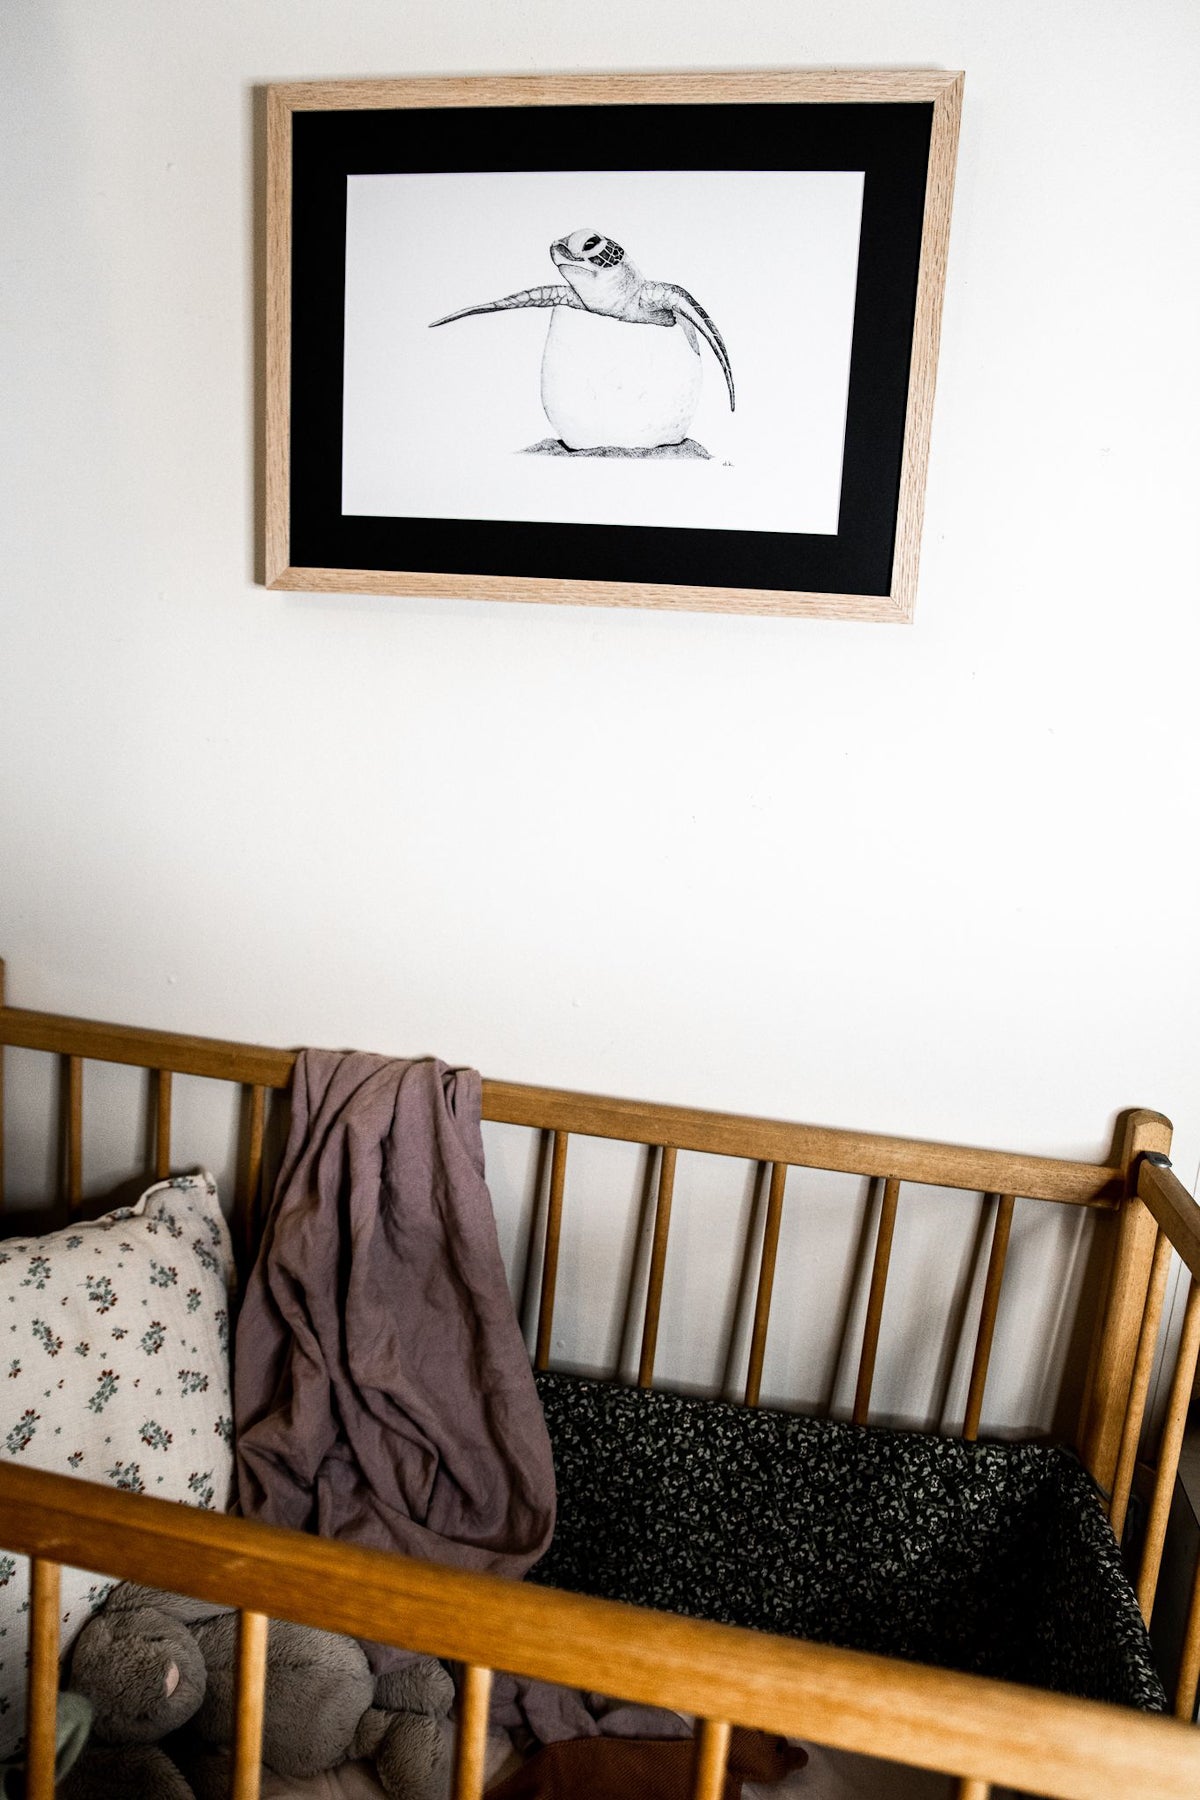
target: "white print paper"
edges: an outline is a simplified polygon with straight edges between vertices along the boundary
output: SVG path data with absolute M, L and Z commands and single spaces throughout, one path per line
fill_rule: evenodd
M 552 172 L 369 175 L 348 177 L 342 506 L 349 515 L 509 520 L 832 534 L 837 532 L 863 190 L 863 172 Z M 728 352 L 736 410 L 711 338 L 691 333 L 699 355 L 700 394 L 687 436 L 708 458 L 528 454 L 532 446 L 557 441 L 543 402 L 542 364 L 551 323 L 601 329 L 632 357 L 680 344 L 680 327 L 596 319 L 585 309 L 530 304 L 432 324 L 460 310 L 539 288 L 566 292 L 549 248 L 586 229 L 644 279 L 638 299 L 681 290 L 696 302 Z M 573 340 L 560 338 L 557 356 L 573 355 Z

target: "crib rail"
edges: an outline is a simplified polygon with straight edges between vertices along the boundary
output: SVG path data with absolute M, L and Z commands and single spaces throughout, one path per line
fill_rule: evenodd
M 486 1079 L 482 1093 L 484 1119 L 549 1134 L 553 1145 L 533 1361 L 539 1370 L 549 1366 L 569 1146 L 572 1136 L 610 1139 L 653 1147 L 659 1155 L 659 1174 L 638 1370 L 639 1386 L 652 1386 L 663 1297 L 677 1157 L 682 1150 L 751 1161 L 769 1168 L 770 1176 L 744 1395 L 747 1404 L 757 1405 L 761 1387 L 786 1182 L 790 1169 L 813 1168 L 881 1181 L 883 1192 L 853 1410 L 855 1422 L 867 1423 L 885 1301 L 891 1247 L 903 1182 L 997 1196 L 992 1244 L 974 1352 L 963 1434 L 974 1439 L 979 1428 L 1015 1196 L 1117 1213 L 1127 1192 L 1134 1139 L 1127 1130 L 1105 1163 L 1087 1163 L 591 1095 Z M 234 1239 L 245 1261 L 256 1246 L 267 1096 L 290 1083 L 296 1052 L 101 1022 L 5 1006 L 0 963 L 0 1044 L 58 1054 L 66 1064 L 64 1200 L 77 1207 L 83 1191 L 84 1064 L 107 1061 L 147 1069 L 155 1080 L 154 1173 L 169 1173 L 173 1076 L 177 1074 L 215 1079 L 241 1086 L 248 1098 L 234 1201 Z M 1102 1427 L 1098 1468 L 1116 1429 L 1116 1414 L 1129 1372 L 1118 1365 L 1116 1393 L 1104 1391 L 1113 1357 L 1102 1358 L 1098 1403 Z M 1127 1320 L 1116 1333 L 1116 1357 L 1132 1364 Z M 3 1202 L 3 1127 L 0 1107 L 0 1206 Z
M 484 1114 L 493 1121 L 781 1164 L 977 1192 L 1012 1192 L 1030 1198 L 1112 1209 L 1124 1190 L 1124 1171 L 1118 1165 L 1085 1163 L 753 1117 L 593 1096 L 549 1088 L 484 1081 Z
M 254 1045 L 87 1020 L 5 1005 L 5 967 L 0 959 L 0 1047 L 23 1048 L 62 1057 L 65 1071 L 63 1198 L 71 1209 L 79 1206 L 83 1191 L 84 1066 L 91 1061 L 143 1068 L 155 1079 L 153 1174 L 159 1178 L 170 1172 L 173 1076 L 193 1076 L 225 1082 L 246 1090 L 247 1103 L 234 1206 L 235 1234 L 243 1256 L 252 1248 L 256 1224 L 256 1206 L 261 1176 L 267 1095 L 289 1086 L 296 1053 Z M 3 1059 L 0 1055 L 0 1211 L 5 1203 L 4 1154 Z
M 879 1180 L 883 1191 L 853 1410 L 855 1422 L 867 1423 L 901 1183 L 941 1186 L 996 1197 L 993 1232 L 962 1435 L 974 1439 L 979 1429 L 1015 1197 L 1086 1207 L 1118 1217 L 1112 1280 L 1080 1429 L 1080 1453 L 1105 1490 L 1113 1487 L 1151 1268 L 1153 1224 L 1144 1206 L 1129 1206 L 1140 1154 L 1169 1148 L 1170 1126 L 1149 1111 L 1123 1114 L 1108 1160 L 1090 1163 L 612 1098 L 488 1079 L 483 1084 L 484 1118 L 549 1134 L 553 1144 L 534 1366 L 547 1367 L 552 1332 L 568 1151 L 572 1136 L 605 1138 L 655 1147 L 661 1157 L 638 1377 L 641 1386 L 652 1385 L 667 1255 L 676 1162 L 680 1150 L 751 1160 L 769 1168 L 770 1178 L 744 1396 L 751 1406 L 759 1400 L 787 1175 L 792 1168 L 818 1169 Z M 216 1079 L 242 1088 L 245 1104 L 234 1206 L 234 1239 L 244 1260 L 256 1246 L 267 1096 L 289 1085 L 297 1052 L 6 1006 L 3 961 L 0 961 L 0 1045 L 56 1054 L 65 1062 L 63 1198 L 73 1209 L 83 1193 L 84 1069 L 90 1061 L 144 1068 L 155 1080 L 153 1173 L 169 1173 L 174 1075 Z M 3 1059 L 0 1054 L 0 1208 L 4 1204 Z
M 1127 1195 L 1134 1153 L 1142 1147 L 1137 1120 L 1155 1121 L 1158 1115 L 1129 1114 L 1105 1163 L 1090 1163 L 612 1098 L 487 1079 L 482 1086 L 485 1119 L 548 1134 L 553 1144 L 533 1362 L 543 1370 L 550 1355 L 570 1138 L 602 1138 L 650 1146 L 659 1156 L 659 1174 L 637 1380 L 642 1387 L 652 1386 L 665 1279 L 676 1164 L 681 1151 L 754 1161 L 770 1171 L 744 1396 L 748 1405 L 759 1403 L 788 1171 L 808 1167 L 881 1182 L 882 1198 L 852 1417 L 868 1423 L 894 1231 L 904 1182 L 996 1196 L 992 1242 L 974 1352 L 962 1435 L 972 1440 L 978 1433 L 1016 1196 L 1119 1214 Z M 113 1062 L 147 1069 L 155 1080 L 153 1169 L 158 1177 L 169 1172 L 173 1076 L 207 1077 L 241 1086 L 247 1096 L 233 1212 L 235 1244 L 246 1262 L 256 1247 L 267 1097 L 290 1083 L 296 1052 L 6 1007 L 0 963 L 0 1044 L 58 1054 L 65 1062 L 64 1200 L 77 1207 L 83 1191 L 84 1067 L 89 1062 Z M 1111 1483 L 1121 1412 L 1133 1363 L 1138 1266 L 1130 1293 L 1114 1313 L 1094 1380 L 1086 1461 L 1107 1488 Z M 3 1202 L 3 1121 L 0 1107 L 0 1206 Z M 1118 1255 L 1119 1273 L 1131 1259 Z
M 70 1057 L 123 1064 L 149 1069 L 167 1068 L 178 1073 L 280 1089 L 289 1085 L 296 1053 L 249 1044 L 105 1023 L 7 1006 L 0 1010 L 4 1044 L 56 1053 Z
M 491 1670 L 509 1672 L 696 1714 L 701 1721 L 693 1794 L 704 1800 L 720 1791 L 731 1724 L 744 1725 L 953 1774 L 967 1796 L 987 1796 L 989 1782 L 1064 1800 L 1193 1800 L 1200 1787 L 1200 1733 L 1174 1721 L 986 1679 L 669 1615 L 456 1570 L 212 1514 L 10 1464 L 0 1464 L 0 1499 L 5 1547 L 34 1556 L 32 1677 L 30 1694 L 31 1800 L 50 1800 L 52 1784 L 57 1564 L 78 1564 L 242 1609 L 235 1800 L 256 1796 L 266 1617 L 276 1617 L 405 1646 L 465 1665 L 454 1800 L 479 1800 Z
M 1123 1195 L 1125 1171 L 1119 1163 L 1092 1163 L 979 1148 L 576 1093 L 568 1090 L 484 1079 L 483 1116 L 493 1122 L 839 1172 L 978 1192 L 1003 1193 L 1112 1210 Z M 91 1060 L 222 1080 L 266 1091 L 288 1087 L 297 1053 L 262 1046 L 98 1022 L 0 1004 L 0 1045 L 56 1053 L 76 1064 Z

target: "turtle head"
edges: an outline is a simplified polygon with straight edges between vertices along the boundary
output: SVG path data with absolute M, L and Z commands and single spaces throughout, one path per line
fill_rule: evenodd
M 585 307 L 596 312 L 614 310 L 621 305 L 629 293 L 641 285 L 641 276 L 628 260 L 622 246 L 602 234 L 582 227 L 550 245 L 550 257 Z

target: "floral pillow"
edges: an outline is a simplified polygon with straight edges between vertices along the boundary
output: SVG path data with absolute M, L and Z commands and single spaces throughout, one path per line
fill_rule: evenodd
M 229 1349 L 229 1296 L 234 1273 L 230 1241 L 212 1176 L 202 1173 L 157 1183 L 136 1204 L 38 1239 L 0 1241 L 0 1459 L 223 1511 L 232 1498 L 233 1463 Z M 27 1654 L 28 1560 L 4 1550 L 0 1511 L 0 1759 L 12 1755 L 23 1737 Z M 112 1578 L 63 1569 L 60 1647 L 64 1654 L 114 1583 Z

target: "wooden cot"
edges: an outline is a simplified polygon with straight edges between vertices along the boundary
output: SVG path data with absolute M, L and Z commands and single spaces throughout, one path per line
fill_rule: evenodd
M 267 1619 L 277 1617 L 405 1646 L 464 1664 L 454 1776 L 455 1800 L 479 1800 L 493 1668 L 696 1714 L 695 1800 L 720 1796 L 731 1727 L 741 1724 L 952 1775 L 961 1800 L 987 1800 L 994 1784 L 1066 1800 L 1192 1800 L 1200 1791 L 1200 1734 L 1192 1727 L 1200 1665 L 1200 1578 L 1192 1592 L 1174 1719 L 985 1678 L 477 1575 L 262 1526 L 18 1466 L 0 1463 L 0 1540 L 32 1558 L 28 1793 L 35 1800 L 52 1795 L 60 1565 L 80 1566 L 234 1605 L 241 1611 L 234 1800 L 258 1795 Z M 535 1363 L 548 1365 L 570 1138 L 580 1134 L 661 1149 L 638 1382 L 652 1385 L 677 1153 L 694 1150 L 768 1166 L 769 1184 L 744 1402 L 758 1404 L 787 1171 L 797 1166 L 874 1178 L 884 1185 L 852 1416 L 867 1422 L 898 1198 L 904 1182 L 998 1196 L 963 1430 L 970 1439 L 978 1430 L 1015 1198 L 1098 1210 L 1111 1243 L 1110 1272 L 1092 1336 L 1091 1366 L 1074 1448 L 1109 1500 L 1111 1522 L 1119 1538 L 1129 1502 L 1173 1256 L 1191 1275 L 1136 1582 L 1143 1617 L 1150 1620 L 1200 1338 L 1200 1212 L 1169 1167 L 1170 1123 L 1149 1110 L 1122 1114 L 1108 1160 L 1093 1164 L 611 1099 L 485 1080 L 484 1118 L 546 1134 L 551 1148 Z M 146 1069 L 154 1091 L 150 1175 L 170 1171 L 173 1074 L 209 1078 L 245 1089 L 233 1226 L 244 1254 L 255 1242 L 268 1096 L 288 1087 L 296 1053 L 42 1013 L 5 1005 L 0 963 L 0 1043 L 64 1058 L 62 1137 L 63 1201 L 77 1206 L 83 1193 L 83 1071 L 88 1061 Z

